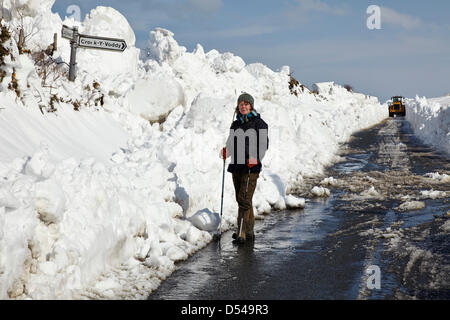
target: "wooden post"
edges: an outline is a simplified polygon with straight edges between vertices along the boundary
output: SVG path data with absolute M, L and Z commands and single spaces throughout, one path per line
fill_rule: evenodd
M 57 49 L 57 33 L 54 33 L 53 49 L 53 51 L 56 51 Z
M 19 54 L 22 54 L 23 52 L 24 40 L 25 42 L 24 31 L 22 27 L 19 32 L 19 36 L 18 45 Z

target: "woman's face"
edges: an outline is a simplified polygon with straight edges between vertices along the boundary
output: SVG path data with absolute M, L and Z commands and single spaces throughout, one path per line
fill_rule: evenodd
M 238 105 L 239 111 L 242 115 L 246 115 L 251 112 L 251 104 L 245 101 L 240 101 Z

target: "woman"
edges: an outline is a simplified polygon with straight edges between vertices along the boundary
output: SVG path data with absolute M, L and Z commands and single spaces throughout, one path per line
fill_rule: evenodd
M 237 222 L 237 232 L 233 233 L 233 238 L 239 243 L 243 243 L 247 240 L 254 240 L 254 216 L 252 203 L 252 199 L 256 186 L 258 177 L 262 167 L 262 160 L 268 147 L 268 126 L 254 108 L 254 99 L 249 93 L 242 93 L 237 100 L 236 115 L 236 120 L 232 123 L 226 145 L 221 152 L 221 159 L 231 156 L 231 161 L 227 171 L 232 173 L 233 182 L 235 190 L 236 200 L 239 206 Z

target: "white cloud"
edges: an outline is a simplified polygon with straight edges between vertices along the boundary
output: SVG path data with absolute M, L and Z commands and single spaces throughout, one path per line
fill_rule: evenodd
M 331 6 L 324 2 L 320 0 L 296 0 L 294 6 L 289 8 L 285 15 L 291 20 L 307 20 L 310 14 L 315 13 L 323 13 L 323 14 L 340 16 L 348 14 L 349 10 L 343 6 Z
M 319 12 L 326 13 L 334 15 L 342 15 L 346 14 L 346 10 L 341 7 L 332 7 L 324 2 L 319 0 L 297 0 L 298 5 L 300 10 L 304 11 L 305 13 L 312 12 Z
M 410 30 L 422 27 L 424 24 L 420 18 L 414 17 L 410 15 L 399 13 L 394 10 L 390 8 L 385 7 L 381 7 L 381 20 L 382 26 L 384 23 L 394 25 L 399 25 L 405 29 Z
M 213 36 L 222 37 L 251 37 L 256 36 L 273 33 L 277 30 L 276 28 L 272 26 L 250 25 L 251 26 L 246 26 L 229 29 L 222 30 L 217 32 L 213 32 L 209 33 Z

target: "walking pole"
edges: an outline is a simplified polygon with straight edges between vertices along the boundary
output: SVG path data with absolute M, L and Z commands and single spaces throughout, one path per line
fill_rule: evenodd
M 223 156 L 223 162 L 222 187 L 221 198 L 220 215 L 219 232 L 217 236 L 217 240 L 220 240 L 221 236 L 221 229 L 222 219 L 223 207 L 224 189 L 225 170 L 226 158 L 226 154 L 222 154 Z

